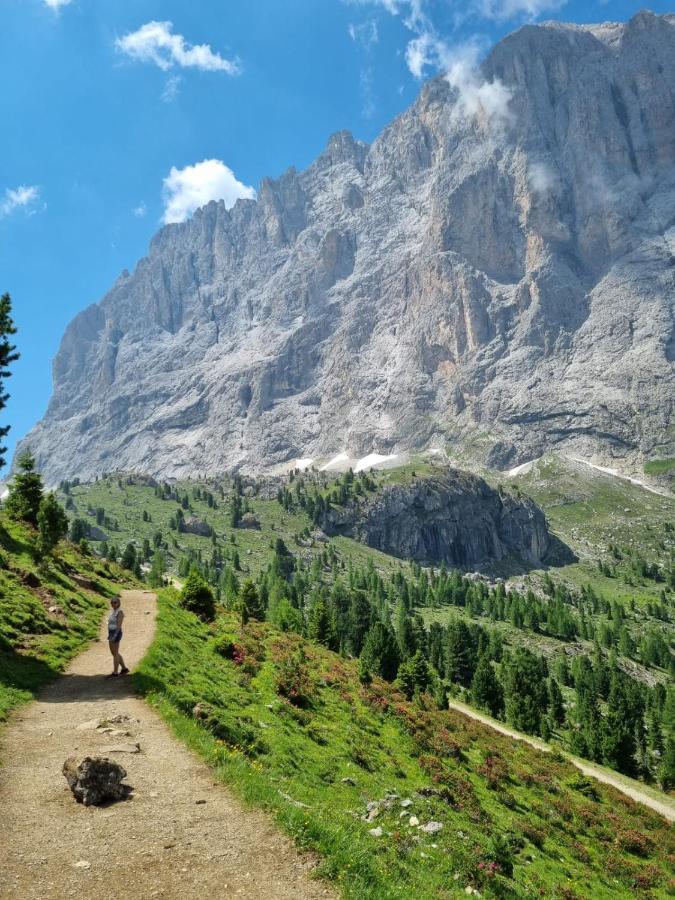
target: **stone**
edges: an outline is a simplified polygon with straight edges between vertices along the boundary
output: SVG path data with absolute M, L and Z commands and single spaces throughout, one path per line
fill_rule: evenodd
M 86 870 L 91 868 L 91 864 L 89 861 L 82 859 L 73 864 L 75 868 L 77 868 Z
M 421 831 L 427 834 L 435 834 L 441 831 L 443 827 L 442 823 L 435 821 L 431 821 L 420 828 Z
M 419 825 L 419 821 L 418 817 L 412 815 L 409 819 L 409 825 L 412 827 L 416 827 Z
M 211 526 L 206 522 L 200 520 L 196 517 L 192 516 L 181 520 L 179 524 L 179 530 L 184 533 L 188 533 L 200 536 L 209 537 L 211 536 L 212 530 Z
M 260 523 L 256 516 L 251 513 L 245 513 L 240 520 L 239 526 L 242 528 L 252 530 L 260 530 Z
M 357 783 L 353 778 L 349 777 L 344 777 L 341 779 L 341 783 L 350 786 L 354 787 L 358 784 Z
M 88 720 L 76 726 L 76 730 L 80 731 L 91 730 L 95 730 L 101 726 L 101 720 L 97 719 L 91 719 L 93 720 Z
M 234 470 L 256 472 L 310 458 L 317 466 L 342 453 L 351 458 L 445 448 L 469 450 L 474 461 L 507 470 L 553 449 L 635 473 L 651 455 L 675 457 L 675 346 L 672 295 L 675 120 L 671 114 L 675 85 L 675 31 L 672 18 L 642 11 L 625 23 L 582 25 L 547 22 L 522 28 L 498 42 L 474 74 L 476 89 L 501 99 L 495 104 L 467 104 L 461 90 L 442 75 L 423 84 L 418 98 L 369 145 L 339 131 L 309 168 L 262 180 L 256 199 L 209 202 L 185 222 L 162 227 L 132 273 L 124 271 L 101 301 L 80 312 L 65 330 L 53 367 L 53 394 L 44 418 L 17 447 L 31 447 L 48 484 L 76 475 L 87 481 L 114 466 L 167 479 Z
M 106 758 L 86 756 L 79 764 L 73 756 L 65 761 L 62 771 L 76 800 L 86 806 L 118 801 L 128 798 L 132 790 L 130 786 L 122 783 L 127 774 L 124 768 L 115 762 Z
M 407 798 L 400 800 L 400 806 L 404 809 L 405 809 L 409 808 L 412 804 L 412 800 L 408 798 Z
M 369 834 L 374 837 L 378 838 L 383 836 L 383 831 L 382 827 L 378 826 L 377 827 L 370 829 L 369 830 Z

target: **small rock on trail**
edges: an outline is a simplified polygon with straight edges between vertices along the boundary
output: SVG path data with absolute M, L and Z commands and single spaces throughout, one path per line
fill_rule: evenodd
M 122 800 L 128 798 L 132 790 L 130 786 L 122 783 L 127 774 L 126 770 L 118 764 L 104 757 L 86 757 L 78 764 L 74 756 L 65 761 L 62 771 L 76 800 L 85 806 L 96 805 Z

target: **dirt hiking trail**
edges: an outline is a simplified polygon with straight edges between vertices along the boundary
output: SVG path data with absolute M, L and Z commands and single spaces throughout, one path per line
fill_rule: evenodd
M 133 694 L 129 678 L 104 679 L 112 667 L 104 627 L 99 640 L 72 662 L 66 673 L 42 692 L 36 702 L 20 709 L 0 735 L 0 897 L 18 900 L 62 900 L 69 897 L 180 898 L 236 897 L 272 900 L 337 897 L 328 885 L 309 877 L 316 860 L 299 852 L 266 815 L 243 807 L 222 785 L 214 783 L 212 771 L 173 737 L 157 713 Z M 132 799 L 97 809 L 76 803 L 61 772 L 64 760 L 73 754 L 78 760 L 87 755 L 106 755 L 123 765 L 134 791 Z M 124 635 L 121 649 L 128 667 L 135 668 L 152 641 L 156 608 L 155 595 L 141 590 L 123 593 Z M 111 733 L 102 733 L 95 723 L 116 719 Z M 128 750 L 107 753 L 105 748 L 122 745 Z M 137 742 L 141 752 L 128 752 Z
M 637 802 L 642 804 L 655 811 L 671 822 L 675 822 L 675 801 L 665 794 L 660 797 L 653 795 L 658 792 L 649 793 L 641 788 L 640 783 L 618 773 L 614 773 L 592 763 L 564 753 L 567 760 L 584 774 L 610 786 Z M 536 738 L 524 734 L 497 722 L 489 716 L 480 713 L 463 703 L 450 700 L 449 707 L 505 735 L 524 742 L 543 752 L 551 752 L 551 746 Z

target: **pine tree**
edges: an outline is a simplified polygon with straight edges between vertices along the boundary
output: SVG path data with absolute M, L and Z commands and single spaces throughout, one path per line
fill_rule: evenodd
M 602 752 L 604 761 L 609 765 L 627 774 L 635 774 L 635 759 L 636 748 L 635 729 L 635 720 L 623 677 L 615 672 L 612 676 L 607 705 L 609 710 L 603 721 Z
M 391 629 L 380 622 L 376 622 L 369 630 L 366 636 L 361 653 L 364 667 L 370 672 L 376 673 L 389 681 L 393 681 L 396 676 L 399 667 L 400 657 L 396 640 Z
M 551 677 L 548 683 L 548 690 L 550 713 L 553 722 L 557 725 L 562 725 L 565 719 L 565 710 L 562 692 L 555 678 Z
M 671 735 L 667 741 L 663 755 L 657 771 L 657 777 L 661 788 L 665 791 L 669 791 L 675 788 L 675 736 Z
M 416 638 L 412 622 L 405 603 L 400 599 L 396 608 L 394 619 L 395 623 L 396 635 L 402 659 L 407 659 L 413 656 L 417 649 Z
M 192 568 L 187 577 L 179 596 L 179 602 L 182 607 L 198 616 L 205 621 L 212 621 L 215 617 L 215 600 L 212 590 L 197 570 Z
M 503 712 L 504 704 L 503 691 L 489 657 L 487 653 L 483 653 L 479 659 L 471 684 L 471 692 L 474 703 L 480 707 L 488 710 L 492 716 L 500 717 Z
M 11 376 L 10 364 L 18 360 L 19 356 L 14 345 L 10 343 L 9 338 L 17 332 L 13 321 L 10 295 L 6 293 L 0 297 L 0 412 L 5 408 L 9 395 L 5 389 L 3 380 Z M 0 445 L 0 469 L 5 465 L 5 459 L 6 447 Z M 1 426 L 0 431 L 0 441 L 4 440 L 10 430 L 10 426 Z
M 260 596 L 253 581 L 247 579 L 242 585 L 239 599 L 243 610 L 245 609 L 246 613 L 246 622 L 251 618 L 261 621 L 265 619 L 265 609 L 261 601 Z
M 452 681 L 466 686 L 470 685 L 474 670 L 475 664 L 471 635 L 465 623 L 459 619 L 450 623 L 447 629 L 447 634 L 445 650 L 445 666 L 447 678 Z
M 166 561 L 165 554 L 160 550 L 156 550 L 153 556 L 152 565 L 148 575 L 148 583 L 151 587 L 155 588 L 162 587 L 164 580 L 164 576 L 166 569 Z
M 323 598 L 319 597 L 313 603 L 309 613 L 308 630 L 308 636 L 312 639 L 320 643 L 333 650 L 337 649 L 337 640 L 335 622 L 330 610 L 327 604 Z
M 136 563 L 136 551 L 133 543 L 128 543 L 122 555 L 120 562 L 121 566 L 129 571 L 133 571 Z
M 10 486 L 10 493 L 5 505 L 6 511 L 11 518 L 29 523 L 36 526 L 38 513 L 43 495 L 43 485 L 41 476 L 36 470 L 36 462 L 30 451 L 26 450 L 18 459 L 19 472 L 14 477 Z
M 42 498 L 37 516 L 38 537 L 36 544 L 36 551 L 40 557 L 50 554 L 59 542 L 66 534 L 68 530 L 68 521 L 65 511 L 58 502 L 53 492 L 51 492 Z
M 540 660 L 528 650 L 519 647 L 510 658 L 503 663 L 505 706 L 506 717 L 510 724 L 527 733 L 534 734 L 540 733 L 542 718 L 548 708 L 548 694 L 544 671 Z

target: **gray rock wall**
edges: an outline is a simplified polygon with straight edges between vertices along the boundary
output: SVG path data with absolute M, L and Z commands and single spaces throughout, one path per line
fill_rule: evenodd
M 340 131 L 310 168 L 263 181 L 257 200 L 241 200 L 228 212 L 222 202 L 205 205 L 189 222 L 162 228 L 132 274 L 125 272 L 102 301 L 83 312 L 69 325 L 54 363 L 54 393 L 45 416 L 27 438 L 49 480 L 122 469 L 176 477 L 236 468 L 252 472 L 297 458 L 399 451 L 447 443 L 468 446 L 476 458 L 507 468 L 555 447 L 631 470 L 648 455 L 675 456 L 675 18 L 643 12 L 624 25 L 576 26 L 553 23 L 523 28 L 497 45 L 472 83 L 453 86 L 442 77 L 425 84 L 416 102 L 368 146 Z
M 320 526 L 330 535 L 339 534 L 352 537 L 388 554 L 432 564 L 446 563 L 450 567 L 471 570 L 505 560 L 516 561 L 529 568 L 543 565 L 556 542 L 550 536 L 543 511 L 531 500 L 495 491 L 482 478 L 452 469 L 432 476 L 415 478 L 409 483 L 384 486 L 377 494 L 328 510 Z

